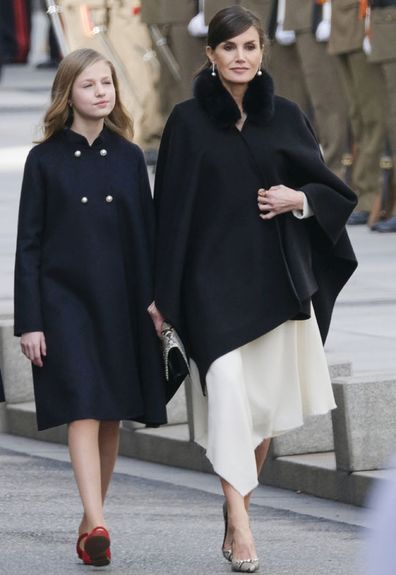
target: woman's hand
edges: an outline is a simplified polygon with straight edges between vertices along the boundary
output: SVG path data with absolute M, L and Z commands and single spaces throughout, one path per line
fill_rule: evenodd
M 154 324 L 155 329 L 158 336 L 162 335 L 161 334 L 162 326 L 164 319 L 162 315 L 158 309 L 157 308 L 154 301 L 153 301 L 147 309 L 148 312 Z
M 283 185 L 276 185 L 267 190 L 261 187 L 258 191 L 258 206 L 260 213 L 260 217 L 265 220 L 271 219 L 277 215 L 295 210 L 302 210 L 304 203 L 304 193 L 293 189 Z
M 42 357 L 46 357 L 46 346 L 45 337 L 43 332 L 30 332 L 22 334 L 20 343 L 23 354 L 36 366 L 41 367 L 43 366 L 43 362 Z

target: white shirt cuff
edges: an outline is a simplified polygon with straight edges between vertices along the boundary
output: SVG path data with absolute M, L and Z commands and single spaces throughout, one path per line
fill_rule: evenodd
M 307 198 L 305 194 L 303 194 L 304 196 L 303 210 L 293 210 L 293 215 L 298 219 L 305 219 L 310 217 L 313 216 L 313 212 L 308 202 Z

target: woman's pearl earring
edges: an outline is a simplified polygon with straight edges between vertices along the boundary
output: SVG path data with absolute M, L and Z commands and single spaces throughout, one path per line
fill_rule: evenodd
M 212 70 L 211 74 L 214 78 L 216 76 L 215 65 L 214 61 L 213 63 L 212 61 Z
M 261 68 L 262 66 L 262 62 L 261 62 L 258 70 L 257 73 L 258 76 L 262 76 L 263 73 Z

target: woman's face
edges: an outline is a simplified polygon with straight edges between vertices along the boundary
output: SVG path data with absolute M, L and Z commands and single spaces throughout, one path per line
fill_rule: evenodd
M 219 44 L 214 50 L 210 47 L 207 47 L 207 54 L 212 63 L 214 62 L 221 80 L 225 86 L 230 86 L 234 84 L 246 84 L 252 80 L 257 73 L 262 61 L 263 51 L 260 45 L 259 34 L 255 27 L 251 26 L 248 30 L 237 36 Z
M 75 80 L 71 92 L 70 101 L 73 107 L 74 118 L 77 116 L 86 121 L 98 120 L 107 117 L 113 109 L 115 104 L 115 91 L 110 66 L 104 61 L 100 60 L 86 68 Z

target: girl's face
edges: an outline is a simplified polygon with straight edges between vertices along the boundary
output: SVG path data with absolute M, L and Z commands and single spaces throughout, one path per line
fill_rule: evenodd
M 85 121 L 99 120 L 108 116 L 114 108 L 116 96 L 110 67 L 105 61 L 101 60 L 86 68 L 74 81 L 71 92 L 70 101 L 73 107 L 74 119 L 80 118 Z
M 226 87 L 236 84 L 246 84 L 252 80 L 256 74 L 261 64 L 263 55 L 258 32 L 253 25 L 248 30 L 233 38 L 221 43 L 214 49 L 207 47 L 207 54 L 212 63 L 215 63 L 220 79 Z

